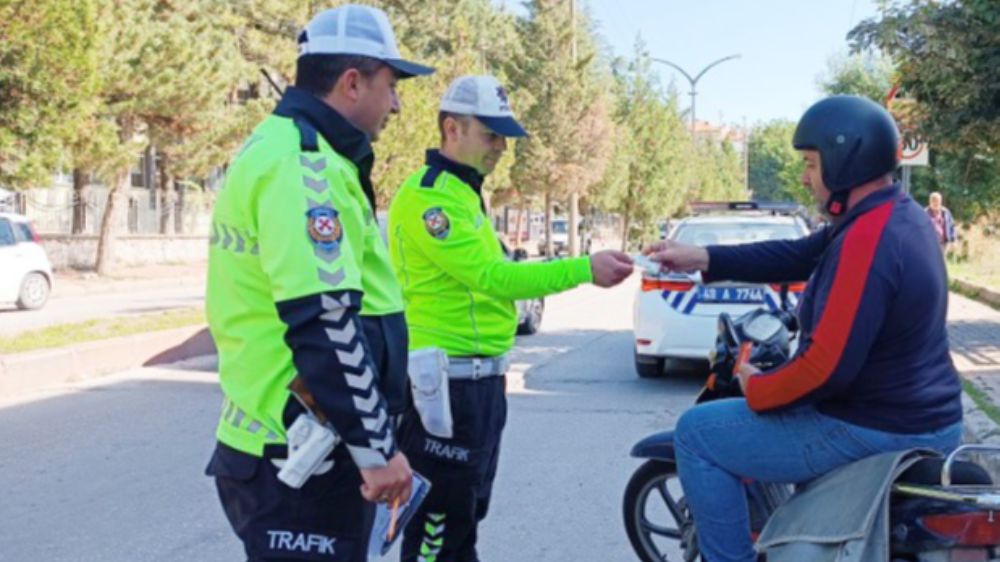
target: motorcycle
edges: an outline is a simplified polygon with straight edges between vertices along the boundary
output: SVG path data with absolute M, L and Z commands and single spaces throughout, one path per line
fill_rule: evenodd
M 969 454 L 999 454 L 1000 447 L 964 444 L 945 458 L 923 458 L 905 471 L 893 485 L 890 498 L 890 559 L 894 562 L 1000 562 L 1000 492 L 982 465 L 958 459 Z M 626 487 L 623 502 L 623 515 L 628 538 L 639 560 L 646 562 L 694 562 L 700 558 L 693 518 L 684 498 L 677 473 L 672 430 L 650 435 L 632 446 L 631 456 L 645 461 L 635 470 Z M 788 361 L 792 344 L 797 336 L 797 321 L 788 308 L 787 288 L 783 288 L 780 309 L 775 311 L 760 309 L 749 312 L 734 319 L 724 312 L 719 318 L 715 348 L 710 355 L 710 374 L 695 403 L 743 396 L 734 370 L 743 359 L 764 371 Z M 747 481 L 745 487 L 750 513 L 751 533 L 755 540 L 775 510 L 796 492 L 792 485 Z M 680 551 L 680 557 L 674 556 L 671 551 Z

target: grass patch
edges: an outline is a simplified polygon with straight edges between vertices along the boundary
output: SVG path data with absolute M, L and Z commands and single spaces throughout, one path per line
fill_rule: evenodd
M 0 337 L 0 353 L 15 353 L 41 349 L 60 347 L 85 342 L 201 324 L 205 322 L 204 310 L 200 308 L 188 308 L 133 316 L 95 319 L 82 322 L 61 324 L 19 334 L 13 337 Z
M 982 411 L 995 423 L 1000 424 L 1000 407 L 998 407 L 990 401 L 988 396 L 972 382 L 966 379 L 962 378 L 962 385 L 964 390 Z
M 1000 311 L 1000 304 L 989 301 L 982 297 L 982 292 L 978 289 L 972 289 L 959 285 L 953 278 L 949 285 L 949 289 L 954 292 L 962 295 L 981 304 L 992 308 L 995 310 Z
M 948 262 L 949 275 L 990 289 L 996 291 L 1000 291 L 1000 263 L 984 263 L 988 260 L 981 260 L 981 263 L 959 262 Z

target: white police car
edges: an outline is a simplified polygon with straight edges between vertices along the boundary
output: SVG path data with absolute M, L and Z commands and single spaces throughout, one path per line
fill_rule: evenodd
M 778 309 L 781 301 L 781 285 L 722 282 L 702 285 L 700 274 L 645 271 L 635 300 L 634 318 L 635 365 L 639 377 L 654 377 L 662 375 L 667 360 L 705 361 L 714 345 L 718 315 L 722 312 L 738 315 L 760 307 Z M 794 204 L 741 202 L 736 203 L 695 203 L 691 205 L 694 214 L 676 223 L 669 235 L 669 239 L 694 245 L 736 244 L 760 241 L 800 238 L 810 231 L 799 214 L 803 208 Z M 805 283 L 795 283 L 788 286 L 789 305 L 796 306 Z

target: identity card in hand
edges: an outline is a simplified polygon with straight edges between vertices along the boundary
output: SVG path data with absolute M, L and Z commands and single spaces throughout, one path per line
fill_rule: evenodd
M 386 555 L 401 534 L 405 527 L 412 518 L 428 494 L 431 484 L 427 479 L 413 470 L 412 490 L 409 502 L 399 505 L 394 511 L 393 506 L 382 503 L 377 504 L 373 528 L 370 536 L 367 554 L 367 561 L 371 562 Z
M 658 275 L 661 271 L 661 263 L 654 261 L 647 256 L 641 254 L 637 254 L 632 256 L 633 261 L 636 267 L 642 269 L 645 274 L 652 276 Z

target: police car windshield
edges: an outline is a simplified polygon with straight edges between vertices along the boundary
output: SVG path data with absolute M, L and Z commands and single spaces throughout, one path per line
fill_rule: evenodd
M 552 221 L 552 231 L 555 233 L 567 233 L 567 221 Z
M 742 222 L 712 223 L 690 223 L 679 226 L 675 235 L 675 239 L 680 242 L 702 246 L 711 245 L 729 245 L 761 241 L 791 239 L 800 238 L 804 234 L 793 224 L 784 224 L 759 221 L 744 221 Z

